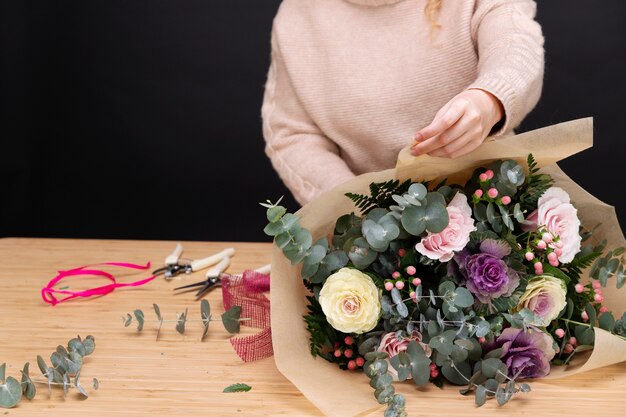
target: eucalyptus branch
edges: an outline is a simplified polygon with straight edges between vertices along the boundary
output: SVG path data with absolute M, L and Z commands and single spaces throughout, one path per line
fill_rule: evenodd
M 44 384 L 48 386 L 49 392 L 52 392 L 52 387 L 62 387 L 65 396 L 71 388 L 77 389 L 84 397 L 90 396 L 80 382 L 80 375 L 85 357 L 91 354 L 95 348 L 95 338 L 90 335 L 83 339 L 79 337 L 70 340 L 66 347 L 59 345 L 49 358 L 52 366 L 48 366 L 46 362 L 41 356 L 37 356 L 37 364 L 44 377 L 31 378 L 29 374 L 29 362 L 26 363 L 21 371 L 21 382 L 10 376 L 5 379 L 6 364 L 0 365 L 0 408 L 11 408 L 18 404 L 23 396 L 30 400 L 34 398 L 37 392 L 35 384 Z M 98 380 L 93 378 L 92 383 L 93 389 L 97 390 L 99 386 Z
M 200 319 L 188 319 L 188 309 L 183 313 L 177 313 L 177 320 L 165 320 L 161 314 L 159 306 L 155 303 L 153 307 L 157 320 L 150 320 L 159 323 L 156 337 L 157 341 L 158 339 L 163 323 L 176 323 L 176 331 L 183 335 L 185 331 L 185 326 L 187 322 L 203 322 L 203 332 L 201 338 L 201 342 L 208 332 L 210 322 L 217 321 L 221 321 L 225 329 L 230 333 L 239 333 L 240 329 L 240 323 L 251 320 L 251 318 L 241 318 L 242 306 L 234 306 L 221 315 L 221 320 L 216 319 L 212 319 L 211 311 L 209 302 L 203 298 L 200 305 Z M 126 328 L 135 320 L 137 323 L 137 331 L 142 332 L 146 321 L 144 312 L 140 309 L 135 309 L 132 316 L 129 312 L 122 319 Z

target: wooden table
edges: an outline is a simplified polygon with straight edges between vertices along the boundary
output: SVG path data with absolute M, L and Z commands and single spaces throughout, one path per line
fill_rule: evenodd
M 101 388 L 84 401 L 74 390 L 64 400 L 61 390 L 55 390 L 50 397 L 45 386 L 38 386 L 38 396 L 32 401 L 23 399 L 17 407 L 8 410 L 0 409 L 0 415 L 19 416 L 141 416 L 164 415 L 205 416 L 321 416 L 320 412 L 277 370 L 272 358 L 246 364 L 236 356 L 221 323 L 213 323 L 205 340 L 200 342 L 201 324 L 188 323 L 185 335 L 177 334 L 172 325 L 164 326 L 159 340 L 155 341 L 156 328 L 154 323 L 147 323 L 143 333 L 137 333 L 134 327 L 124 328 L 121 317 L 137 308 L 143 309 L 148 319 L 153 318 L 152 303 L 158 303 L 163 314 L 171 319 L 189 306 L 191 319 L 199 318 L 199 306 L 191 294 L 173 296 L 172 287 L 200 280 L 204 276 L 201 272 L 170 283 L 160 278 L 142 287 L 118 290 L 102 298 L 69 302 L 53 307 L 41 301 L 40 289 L 60 270 L 92 263 L 111 261 L 142 263 L 151 260 L 156 267 L 173 248 L 174 242 L 30 239 L 0 239 L 0 363 L 7 362 L 7 374 L 19 378 L 19 370 L 26 361 L 31 362 L 31 374 L 37 376 L 36 355 L 41 354 L 47 360 L 56 347 L 79 334 L 96 336 L 96 350 L 86 361 L 82 372 L 83 380 L 99 379 Z M 502 410 L 492 401 L 480 409 L 475 408 L 471 398 L 459 396 L 455 388 L 418 390 L 408 399 L 410 416 L 458 416 L 462 415 L 501 416 L 626 416 L 626 363 L 560 380 L 533 382 L 533 393 L 518 397 Z M 232 245 L 237 251 L 229 271 L 235 273 L 266 264 L 270 259 L 271 245 L 260 243 L 196 243 L 184 243 L 186 257 L 200 258 Z M 223 388 L 235 382 L 245 382 L 253 387 L 250 392 L 225 394 Z M 214 315 L 222 312 L 221 291 L 214 291 L 208 295 Z M 130 281 L 147 275 L 135 271 L 124 278 Z M 430 399 L 446 399 L 445 408 Z M 79 286 L 78 281 L 68 281 L 69 285 Z

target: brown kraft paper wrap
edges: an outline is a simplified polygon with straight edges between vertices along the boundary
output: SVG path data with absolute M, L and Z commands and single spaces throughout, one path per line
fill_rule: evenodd
M 386 181 L 395 177 L 401 179 L 412 178 L 415 182 L 449 177 L 449 183 L 463 183 L 476 167 L 484 166 L 494 159 L 513 159 L 525 166 L 528 154 L 532 153 L 542 171 L 553 176 L 555 184 L 569 193 L 583 223 L 589 229 L 600 224 L 594 235 L 595 240 L 608 239 L 608 249 L 626 245 L 614 209 L 592 196 L 561 171 L 556 162 L 592 146 L 593 127 L 591 118 L 585 118 L 495 140 L 489 139 L 474 152 L 456 159 L 437 158 L 426 155 L 414 158 L 407 147 L 400 152 L 396 168 L 362 175 L 325 193 L 297 212 L 303 226 L 310 230 L 314 239 L 331 235 L 337 218 L 341 215 L 357 211 L 351 200 L 343 195 L 347 192 L 369 194 L 369 183 Z M 299 275 L 300 266 L 293 267 L 278 248 L 274 247 L 272 258 L 271 289 L 271 317 L 274 354 L 277 367 L 307 398 L 327 416 L 345 417 L 368 414 L 376 410 L 381 415 L 383 410 L 375 399 L 367 377 L 360 373 L 342 371 L 336 365 L 311 355 L 309 349 L 309 336 L 302 317 L 306 314 L 306 290 Z M 626 360 L 626 341 L 597 328 L 595 348 L 588 356 L 567 367 L 552 367 L 550 378 L 559 378 L 621 362 Z M 626 309 L 626 297 L 617 290 L 613 278 L 603 292 L 606 306 L 618 316 Z M 407 396 L 407 403 L 424 401 L 435 388 L 415 390 L 415 386 L 409 381 L 413 389 Z M 444 391 L 467 402 L 468 412 L 474 407 L 473 400 L 461 397 L 456 389 Z

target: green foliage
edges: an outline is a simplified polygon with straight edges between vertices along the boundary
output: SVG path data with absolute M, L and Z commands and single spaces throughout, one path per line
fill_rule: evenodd
M 623 287 L 626 282 L 626 261 L 623 255 L 624 253 L 624 248 L 620 247 L 610 251 L 603 257 L 596 256 L 590 271 L 590 276 L 600 282 L 603 287 L 607 286 L 608 279 L 612 277 L 616 277 L 616 286 L 618 289 Z M 604 250 L 605 242 L 604 241 L 593 249 L 593 253 L 600 253 Z
M 76 388 L 84 397 L 88 397 L 88 393 L 80 383 L 80 374 L 84 361 L 84 357 L 90 355 L 95 350 L 95 338 L 89 334 L 84 340 L 79 337 L 69 340 L 66 347 L 59 345 L 51 355 L 52 368 L 48 366 L 41 355 L 37 355 L 37 364 L 44 378 L 30 378 L 29 362 L 25 363 L 21 371 L 21 382 L 11 376 L 5 378 L 6 364 L 1 364 L 0 369 L 0 407 L 11 408 L 18 404 L 23 396 L 30 400 L 36 396 L 37 390 L 35 384 L 47 384 L 50 391 L 53 386 L 63 387 L 64 395 L 72 388 Z M 70 382 L 73 375 L 74 383 Z
M 332 349 L 334 343 L 340 339 L 340 334 L 329 325 L 323 312 L 321 306 L 314 296 L 308 296 L 308 313 L 303 317 L 310 335 L 310 351 L 313 356 L 321 356 L 334 362 L 334 356 L 325 354 Z
M 202 342 L 208 333 L 209 325 L 212 320 L 211 310 L 209 302 L 204 298 L 200 304 L 200 320 L 190 320 L 188 314 L 188 308 L 183 313 L 177 314 L 175 320 L 165 320 L 158 305 L 153 303 L 153 308 L 157 319 L 158 327 L 156 336 L 157 340 L 163 324 L 167 322 L 174 322 L 176 331 L 181 334 L 185 333 L 188 321 L 200 321 L 203 326 L 203 331 L 200 339 Z M 230 333 L 238 333 L 240 330 L 240 322 L 247 319 L 241 317 L 241 306 L 233 306 L 221 316 L 221 320 L 226 330 Z M 142 332 L 144 328 L 145 318 L 143 311 L 137 308 L 134 312 L 135 320 L 138 320 L 138 331 Z M 85 349 L 88 355 L 93 349 L 92 340 L 86 339 L 81 344 Z M 133 317 L 128 313 L 124 319 L 124 326 L 127 327 L 133 322 Z M 46 365 L 43 359 L 38 358 L 38 364 L 40 368 L 45 373 Z
M 539 197 L 544 194 L 546 190 L 554 184 L 554 181 L 550 175 L 540 173 L 539 169 L 535 160 L 531 153 L 528 155 L 527 161 L 529 172 L 527 183 L 521 190 L 522 191 L 519 198 L 522 211 L 531 211 L 536 208 Z
M 378 357 L 366 356 L 367 361 L 364 366 L 365 373 L 370 379 L 370 384 L 375 390 L 374 395 L 379 403 L 388 405 L 383 416 L 388 417 L 403 417 L 407 416 L 405 408 L 405 400 L 402 395 L 396 394 L 392 383 L 393 379 L 389 373 L 387 362 L 383 357 Z M 412 366 L 407 353 L 402 353 L 402 364 L 397 367 L 403 372 L 403 376 L 408 372 L 408 368 Z M 400 359 L 393 361 L 399 363 Z
M 224 393 L 246 392 L 251 391 L 252 387 L 244 383 L 237 383 L 230 385 L 223 390 Z
M 400 195 L 406 192 L 412 184 L 410 179 L 400 183 L 400 180 L 391 180 L 381 183 L 374 183 L 370 184 L 370 195 L 365 195 L 350 193 L 346 193 L 345 195 L 352 200 L 357 208 L 365 215 L 370 211 L 378 207 L 386 208 L 393 204 L 393 195 Z
M 242 308 L 241 306 L 233 306 L 228 310 L 221 316 L 224 327 L 228 332 L 232 334 L 239 333 L 240 329 L 241 316 Z

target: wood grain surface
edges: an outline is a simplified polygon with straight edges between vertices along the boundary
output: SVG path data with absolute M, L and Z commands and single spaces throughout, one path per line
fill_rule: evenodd
M 320 412 L 277 370 L 272 358 L 246 364 L 238 358 L 229 342 L 229 336 L 219 322 L 212 323 L 207 337 L 201 342 L 202 325 L 197 322 L 189 322 L 184 336 L 175 332 L 174 323 L 166 323 L 157 342 L 152 303 L 158 303 L 165 319 L 176 319 L 176 313 L 189 308 L 189 319 L 199 319 L 199 303 L 194 300 L 192 293 L 174 295 L 171 288 L 204 279 L 201 271 L 167 283 L 162 277 L 142 287 L 119 289 L 104 297 L 67 302 L 53 307 L 41 301 L 40 290 L 59 270 L 106 261 L 144 263 L 150 260 L 156 268 L 174 248 L 175 242 L 32 239 L 0 238 L 0 363 L 7 362 L 7 374 L 19 378 L 19 371 L 25 362 L 31 362 L 31 376 L 40 376 L 35 359 L 39 353 L 47 360 L 58 344 L 65 345 L 71 337 L 93 334 L 96 340 L 96 351 L 86 358 L 81 375 L 84 382 L 96 377 L 100 382 L 100 390 L 88 389 L 90 397 L 84 400 L 73 389 L 65 400 L 60 389 L 49 395 L 45 385 L 39 385 L 37 397 L 31 401 L 23 399 L 16 408 L 0 410 L 0 415 L 19 416 L 140 416 L 163 415 L 204 416 L 321 416 Z M 520 396 L 501 409 L 494 401 L 479 409 L 474 406 L 472 397 L 461 397 L 455 387 L 418 389 L 408 384 L 401 388 L 407 394 L 409 416 L 583 416 L 626 416 L 626 364 L 622 363 L 566 379 L 532 382 L 532 393 Z M 184 242 L 184 256 L 197 259 L 231 246 L 237 250 L 228 272 L 237 273 L 264 265 L 270 261 L 271 245 L 262 243 Z M 143 309 L 148 320 L 142 333 L 137 333 L 135 326 L 124 328 L 121 317 L 137 308 Z M 223 388 L 237 382 L 248 383 L 253 389 L 246 393 L 222 393 Z M 221 292 L 217 290 L 207 295 L 216 317 L 222 312 Z M 101 285 L 101 281 L 71 279 L 63 284 L 75 289 Z M 127 282 L 146 277 L 146 273 L 134 271 L 118 274 L 119 279 Z M 246 329 L 243 334 L 253 334 L 255 329 Z M 370 415 L 382 416 L 380 411 Z

